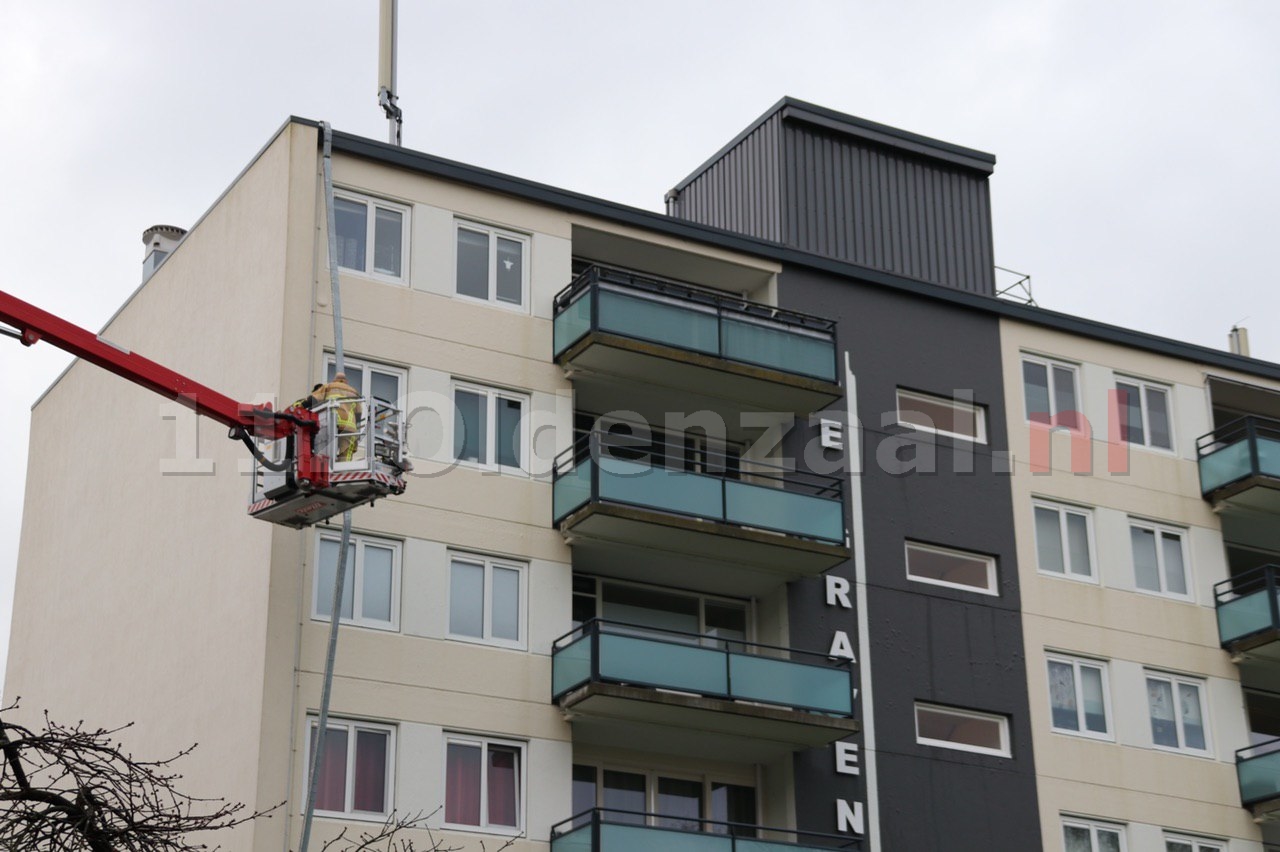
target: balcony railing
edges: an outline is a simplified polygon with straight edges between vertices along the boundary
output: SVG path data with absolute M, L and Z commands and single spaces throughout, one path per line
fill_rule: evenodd
M 844 835 L 824 834 L 721 821 L 612 809 L 594 808 L 551 827 L 551 852 L 654 852 L 658 850 L 677 850 L 681 852 L 825 852 L 832 849 L 860 850 L 860 840 Z
M 1264 565 L 1215 584 L 1214 589 L 1217 617 L 1221 644 L 1225 648 L 1256 635 L 1280 629 L 1280 566 Z
M 625 270 L 596 265 L 585 270 L 555 298 L 554 349 L 557 358 L 588 333 L 601 332 L 833 383 L 837 381 L 835 322 L 678 283 L 642 276 Z
M 1197 439 L 1197 451 L 1202 494 L 1207 497 L 1225 487 L 1249 478 L 1262 476 L 1280 479 L 1280 421 L 1249 415 L 1232 421 Z
M 740 459 L 715 452 L 699 453 L 696 463 L 681 461 L 679 467 L 658 466 L 646 459 L 633 438 L 586 430 L 575 432 L 575 443 L 556 458 L 553 474 L 553 517 L 556 525 L 577 509 L 589 503 L 606 502 L 813 539 L 843 545 L 845 539 L 842 477 L 787 471 L 780 466 Z
M 846 717 L 853 717 L 853 683 L 851 666 L 846 662 L 834 662 L 822 654 L 593 618 L 553 643 L 552 700 L 557 701 L 570 691 L 588 682 L 602 682 L 687 692 L 706 697 L 747 701 Z
M 1236 751 L 1237 771 L 1242 804 L 1247 807 L 1280 799 L 1280 737 Z

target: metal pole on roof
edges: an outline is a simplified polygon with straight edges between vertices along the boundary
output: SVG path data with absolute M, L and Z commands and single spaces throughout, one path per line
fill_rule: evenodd
M 401 137 L 403 120 L 396 93 L 398 8 L 398 0 L 381 0 L 380 7 L 379 52 L 379 102 L 389 122 L 389 143 L 400 147 L 402 143 Z
M 309 764 L 307 794 L 299 852 L 307 852 L 314 815 L 320 768 L 323 764 L 341 612 L 351 534 L 352 512 L 348 510 L 343 513 L 342 530 L 335 575 L 326 659 L 323 675 L 314 749 Z M 335 375 L 345 372 L 342 318 L 339 279 L 331 152 L 332 132 L 329 124 L 323 121 L 323 176 L 328 238 L 328 256 L 332 296 L 335 354 Z

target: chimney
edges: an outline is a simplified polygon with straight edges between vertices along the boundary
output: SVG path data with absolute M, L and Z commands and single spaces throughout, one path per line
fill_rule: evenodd
M 148 280 L 161 263 L 174 249 L 186 234 L 187 230 L 175 226 L 163 225 L 155 225 L 143 231 L 142 240 L 146 248 L 146 254 L 144 258 L 142 279 L 144 283 Z
M 1249 357 L 1250 355 L 1250 349 L 1247 329 L 1240 326 L 1233 326 L 1228 336 L 1229 344 L 1229 351 L 1234 354 Z

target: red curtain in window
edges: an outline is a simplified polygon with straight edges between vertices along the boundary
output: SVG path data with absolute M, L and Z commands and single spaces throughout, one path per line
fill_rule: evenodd
M 346 729 L 330 728 L 327 733 L 322 763 L 319 769 L 315 805 L 317 810 L 342 812 L 346 809 L 345 794 L 348 748 L 348 735 Z M 318 726 L 313 725 L 309 763 L 313 760 L 318 738 Z
M 488 797 L 488 821 L 490 825 L 518 827 L 519 771 L 518 750 L 511 748 L 491 746 L 489 750 L 487 787 Z
M 455 743 L 447 745 L 445 822 L 459 825 L 480 825 L 481 759 L 481 750 L 480 746 Z
M 387 752 L 388 736 L 385 732 L 361 730 L 357 732 L 353 805 L 353 810 L 377 813 L 384 813 L 386 808 Z

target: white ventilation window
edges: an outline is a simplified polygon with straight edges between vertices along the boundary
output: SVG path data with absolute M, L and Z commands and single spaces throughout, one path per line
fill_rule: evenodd
M 1165 852 L 1224 852 L 1226 847 L 1224 841 L 1218 840 L 1209 840 L 1187 836 L 1166 834 L 1165 839 Z
M 1125 826 L 1113 823 L 1109 823 L 1064 816 L 1062 822 L 1064 852 L 1125 852 Z
M 523 828 L 525 775 L 524 774 L 524 743 L 449 733 L 445 737 L 445 791 L 444 822 L 446 826 L 469 828 L 503 834 L 515 834 Z
M 1096 582 L 1094 570 L 1092 512 L 1084 508 L 1037 500 L 1033 504 L 1037 565 L 1041 572 L 1067 578 Z
M 1076 366 L 1025 354 L 1022 361 L 1025 405 L 1027 420 L 1075 429 L 1079 427 L 1081 415 L 1078 410 L 1077 371 Z
M 1052 730 L 1103 739 L 1111 739 L 1108 670 L 1105 662 L 1054 655 L 1050 655 L 1047 664 Z
M 409 227 L 409 207 L 402 205 L 349 192 L 337 191 L 334 200 L 334 210 L 338 267 L 396 283 L 407 283 L 407 255 Z
M 1011 757 L 1008 720 L 1005 716 L 931 704 L 917 703 L 915 709 L 917 740 L 919 744 L 1006 757 Z
M 964 401 L 897 389 L 897 423 L 916 430 L 986 444 L 987 438 L 984 408 Z
M 525 647 L 525 586 L 526 566 L 522 563 L 470 554 L 455 553 L 450 556 L 449 631 L 450 637 L 518 648 Z
M 1185 599 L 1190 598 L 1186 541 L 1186 530 L 1146 521 L 1131 520 L 1130 527 L 1135 586 L 1140 590 Z
M 1170 400 L 1171 388 L 1136 379 L 1118 378 L 1116 382 L 1116 391 L 1120 417 L 1121 439 L 1127 442 L 1165 450 L 1173 450 L 1172 422 Z
M 395 729 L 390 726 L 366 722 L 331 718 L 327 722 L 323 759 L 317 774 L 315 808 L 317 813 L 382 819 L 392 811 L 392 794 Z M 318 720 L 310 716 L 308 727 L 307 768 L 309 773 L 317 744 Z
M 352 535 L 348 549 L 340 613 L 340 623 L 389 630 L 398 630 L 401 547 L 400 542 L 363 535 Z M 321 533 L 318 538 L 312 618 L 328 621 L 332 612 L 333 597 L 341 540 L 339 534 Z
M 996 584 L 996 563 L 993 557 L 981 554 L 913 542 L 906 542 L 906 571 L 909 579 L 924 583 L 992 595 L 998 595 Z
M 1153 745 L 1159 747 L 1204 755 L 1210 752 L 1204 700 L 1205 684 L 1202 680 L 1155 672 L 1146 672 L 1146 680 Z

